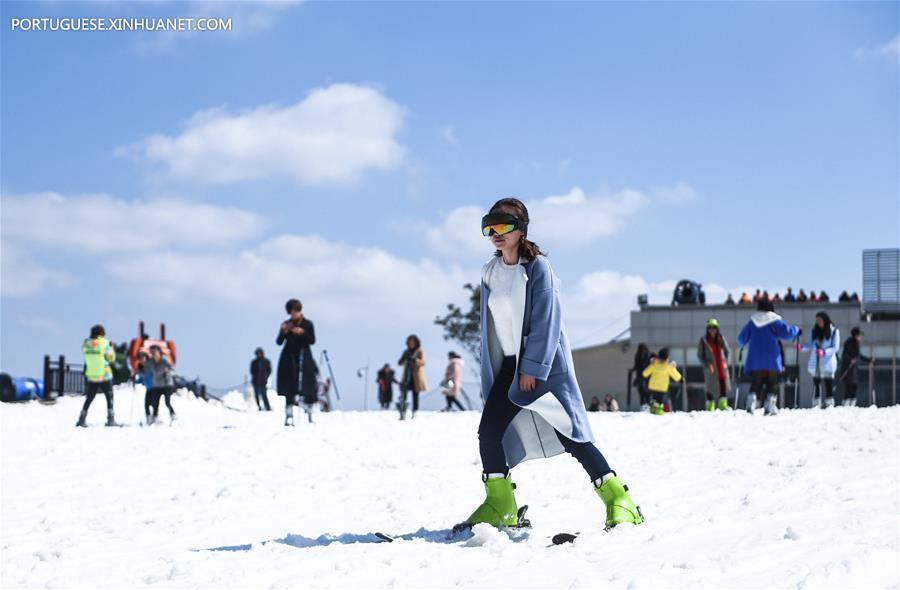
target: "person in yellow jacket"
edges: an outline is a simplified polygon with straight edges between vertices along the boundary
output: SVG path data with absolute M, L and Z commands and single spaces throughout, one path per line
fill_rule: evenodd
M 668 391 L 671 379 L 678 383 L 682 378 L 674 362 L 669 360 L 669 352 L 668 348 L 662 348 L 656 356 L 642 373 L 643 377 L 649 378 L 648 389 L 652 397 L 651 406 L 651 414 L 660 415 L 664 413 L 663 398 Z
M 82 351 L 85 361 L 85 401 L 76 427 L 87 427 L 86 420 L 88 410 L 95 396 L 101 391 L 105 396 L 107 403 L 107 421 L 106 426 L 119 426 L 115 421 L 113 403 L 112 372 L 110 364 L 116 359 L 115 351 L 111 343 L 107 340 L 104 327 L 98 324 L 91 328 L 90 337 L 84 340 Z

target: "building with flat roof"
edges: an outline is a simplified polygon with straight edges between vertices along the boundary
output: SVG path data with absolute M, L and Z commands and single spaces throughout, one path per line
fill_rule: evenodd
M 609 393 L 617 399 L 622 410 L 638 410 L 640 401 L 630 372 L 638 343 L 646 343 L 653 352 L 665 346 L 685 377 L 683 384 L 672 388 L 670 394 L 675 410 L 698 410 L 704 408 L 705 397 L 703 372 L 697 355 L 698 345 L 710 317 L 717 319 L 722 333 L 732 348 L 731 365 L 732 375 L 741 374 L 738 363 L 740 350 L 736 343 L 736 336 L 756 310 L 755 305 L 648 305 L 644 302 L 638 310 L 631 312 L 629 337 L 572 351 L 579 384 L 587 406 L 594 395 L 602 400 Z M 840 331 L 841 344 L 848 338 L 853 327 L 858 326 L 864 331 L 861 353 L 875 359 L 873 366 L 860 365 L 858 406 L 897 404 L 900 378 L 900 312 L 897 277 L 900 272 L 900 249 L 887 250 L 867 250 L 863 252 L 865 289 L 863 301 L 835 302 L 776 303 L 776 311 L 786 322 L 802 327 L 804 342 L 814 325 L 816 312 L 826 311 Z M 806 368 L 810 352 L 796 352 L 789 342 L 784 342 L 784 349 L 787 368 L 780 385 L 780 407 L 811 407 L 814 383 Z M 740 379 L 740 399 L 747 399 L 749 379 Z M 836 401 L 841 402 L 844 387 L 836 382 Z

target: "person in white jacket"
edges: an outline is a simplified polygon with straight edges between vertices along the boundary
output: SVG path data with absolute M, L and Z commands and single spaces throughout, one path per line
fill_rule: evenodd
M 838 366 L 837 359 L 841 341 L 839 329 L 833 325 L 827 313 L 823 311 L 817 313 L 815 323 L 809 338 L 803 346 L 802 350 L 811 352 L 808 363 L 808 372 L 813 377 L 814 387 L 813 407 L 821 407 L 822 399 L 822 385 L 824 384 L 825 395 L 824 399 L 825 407 L 834 407 L 833 387 L 834 377 Z

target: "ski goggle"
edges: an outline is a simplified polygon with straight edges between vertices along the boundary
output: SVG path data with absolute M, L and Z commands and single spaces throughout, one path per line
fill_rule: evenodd
M 485 238 L 495 234 L 500 235 L 504 235 L 512 232 L 518 229 L 524 230 L 527 225 L 514 215 L 506 213 L 497 213 L 484 216 L 481 223 L 482 231 Z

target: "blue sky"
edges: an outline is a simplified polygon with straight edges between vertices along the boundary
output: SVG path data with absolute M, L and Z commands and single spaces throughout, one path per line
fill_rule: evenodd
M 898 3 L 156 3 L 2 2 L 2 290 L 0 370 L 37 376 L 43 353 L 75 357 L 91 323 L 103 322 L 114 341 L 132 338 L 137 321 L 165 322 L 180 351 L 179 370 L 216 386 L 240 382 L 255 345 L 277 358 L 274 337 L 286 297 L 301 297 L 331 355 L 350 406 L 361 403 L 357 366 L 397 361 L 406 333 L 420 333 L 430 354 L 429 377 L 436 384 L 448 349 L 430 320 L 463 294 L 458 285 L 476 280 L 490 249 L 480 241 L 476 220 L 497 197 L 517 195 L 533 207 L 532 237 L 546 249 L 563 283 L 566 322 L 576 344 L 596 343 L 624 329 L 637 292 L 664 304 L 675 281 L 688 276 L 708 285 L 712 299 L 749 287 L 860 290 L 860 250 L 900 244 L 898 165 Z M 40 17 L 232 17 L 231 33 L 11 32 L 11 18 Z

